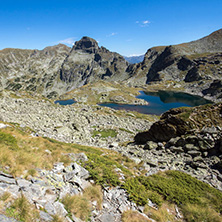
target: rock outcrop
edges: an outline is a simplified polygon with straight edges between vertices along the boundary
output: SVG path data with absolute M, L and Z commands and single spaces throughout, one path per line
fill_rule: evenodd
M 217 104 L 205 105 L 197 107 L 191 108 L 180 108 L 172 109 L 164 113 L 161 117 L 159 121 L 155 122 L 147 132 L 138 133 L 135 137 L 135 142 L 140 143 L 145 143 L 149 141 L 161 142 L 168 141 L 172 138 L 183 135 L 188 134 L 192 134 L 196 131 L 199 131 L 206 127 L 222 127 L 222 102 Z

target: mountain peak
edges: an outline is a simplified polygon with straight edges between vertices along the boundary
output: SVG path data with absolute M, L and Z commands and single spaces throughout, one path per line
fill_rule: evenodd
M 97 41 L 95 39 L 85 36 L 80 40 L 75 42 L 74 49 L 77 50 L 84 50 L 84 51 L 92 53 L 99 48 Z

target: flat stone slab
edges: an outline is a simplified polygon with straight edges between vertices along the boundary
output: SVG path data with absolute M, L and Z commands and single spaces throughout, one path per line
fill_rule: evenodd
M 7 177 L 0 175 L 0 182 L 6 183 L 9 184 L 16 184 L 16 183 L 15 179 Z

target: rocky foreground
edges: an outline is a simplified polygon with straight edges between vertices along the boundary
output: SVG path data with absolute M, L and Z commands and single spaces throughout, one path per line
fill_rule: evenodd
M 56 139 L 57 140 L 70 143 L 78 143 L 84 145 L 88 145 L 102 147 L 109 147 L 114 142 L 119 143 L 133 140 L 133 136 L 136 132 L 148 129 L 152 122 L 145 119 L 136 118 L 133 113 L 126 115 L 116 115 L 114 110 L 109 109 L 96 106 L 92 106 L 80 104 L 75 104 L 71 106 L 62 106 L 53 104 L 49 101 L 29 99 L 16 99 L 8 97 L 2 97 L 0 103 L 0 117 L 1 121 L 17 123 L 24 127 L 29 127 L 35 131 L 37 135 Z M 99 132 L 108 129 L 118 132 L 115 138 L 109 136 L 105 139 L 101 138 L 101 135 L 92 136 L 94 132 Z M 123 113 L 126 114 L 125 110 Z

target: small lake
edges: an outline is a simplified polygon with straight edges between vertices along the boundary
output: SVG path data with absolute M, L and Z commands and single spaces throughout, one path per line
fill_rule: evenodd
M 122 109 L 132 111 L 136 111 L 140 113 L 147 114 L 151 114 L 160 115 L 165 112 L 172 108 L 176 108 L 184 106 L 189 107 L 190 107 L 211 103 L 210 101 L 198 96 L 195 96 L 185 93 L 169 91 L 147 92 L 140 91 L 140 95 L 139 95 L 135 98 L 143 99 L 149 103 L 149 105 L 133 105 L 125 104 L 107 103 L 103 103 L 98 105 L 103 106 L 104 106 L 119 110 Z
M 70 100 L 58 100 L 54 102 L 55 104 L 64 105 L 70 105 L 77 102 L 72 99 L 68 99 Z

